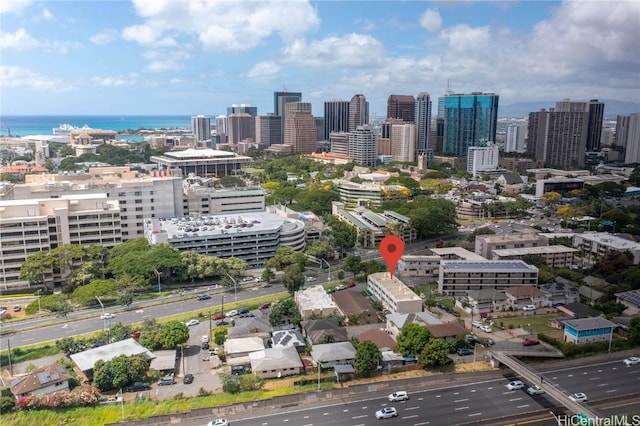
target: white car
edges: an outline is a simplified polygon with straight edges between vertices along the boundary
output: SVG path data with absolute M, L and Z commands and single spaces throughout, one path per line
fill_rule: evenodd
M 230 310 L 224 315 L 227 317 L 234 317 L 238 315 L 240 315 L 239 314 L 238 310 Z
M 216 419 L 211 421 L 206 425 L 209 426 L 228 426 L 229 424 L 228 420 L 224 419 Z
M 638 364 L 640 363 L 640 357 L 630 357 L 628 358 L 627 358 L 622 362 L 628 366 Z
M 315 282 L 317 279 L 314 277 L 306 277 L 306 282 Z
M 575 393 L 569 396 L 570 399 L 577 402 L 585 402 L 587 401 L 587 397 L 586 394 L 579 392 L 577 393 Z
M 391 402 L 401 401 L 408 400 L 409 396 L 407 392 L 405 391 L 398 391 L 393 393 L 388 396 L 388 400 Z
M 492 328 L 490 326 L 486 325 L 481 325 L 480 328 L 483 331 L 487 333 L 492 333 Z
M 338 291 L 343 290 L 347 288 L 346 285 L 342 284 L 339 285 L 335 287 L 336 291 Z
M 479 321 L 472 321 L 472 325 L 475 327 L 480 328 L 483 324 Z
M 395 417 L 399 416 L 397 410 L 393 407 L 386 407 L 384 408 L 375 412 L 376 419 L 385 419 Z
M 526 305 L 522 307 L 523 312 L 524 311 L 535 311 L 536 309 L 535 305 Z
M 100 316 L 100 319 L 104 320 L 111 319 L 115 318 L 115 315 L 111 313 L 105 313 Z
M 546 392 L 538 386 L 537 385 L 533 385 L 535 386 L 532 386 L 527 389 L 527 393 L 530 395 L 538 395 L 543 394 Z
M 191 319 L 184 324 L 188 326 L 193 326 L 199 324 L 199 321 L 196 319 Z
M 244 282 L 250 282 L 254 281 L 254 277 L 246 277 L 241 280 Z
M 522 381 L 518 380 L 508 383 L 506 386 L 508 390 L 516 390 L 524 388 L 524 384 Z

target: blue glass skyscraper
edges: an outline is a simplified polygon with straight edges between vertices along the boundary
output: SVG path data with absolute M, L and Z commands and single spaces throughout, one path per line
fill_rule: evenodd
M 474 92 L 470 94 L 452 94 L 444 96 L 444 153 L 460 156 L 466 156 L 468 147 L 473 146 L 486 147 L 488 142 L 495 142 L 497 123 L 498 104 L 499 96 L 491 93 Z

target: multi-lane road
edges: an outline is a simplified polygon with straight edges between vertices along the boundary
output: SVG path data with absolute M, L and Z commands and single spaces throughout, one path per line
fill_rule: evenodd
M 494 419 L 494 424 L 514 423 L 513 418 L 528 419 L 532 413 L 541 411 L 547 413 L 558 405 L 544 395 L 529 396 L 524 389 L 511 391 L 504 386 L 513 378 L 504 379 L 485 381 L 458 386 L 433 389 L 409 390 L 410 397 L 408 401 L 391 403 L 387 399 L 387 394 L 378 393 L 362 398 L 332 400 L 321 406 L 282 410 L 266 415 L 257 413 L 234 416 L 228 418 L 234 426 L 262 426 L 285 425 L 314 426 L 340 425 L 347 426 L 363 426 L 375 424 L 385 424 L 409 426 L 466 424 Z M 591 402 L 638 393 L 640 386 L 640 365 L 626 367 L 619 358 L 609 362 L 544 372 L 545 382 L 559 387 L 569 393 L 585 392 Z M 398 411 L 399 417 L 385 420 L 376 420 L 375 413 L 379 409 L 393 405 Z M 193 421 L 184 423 L 190 425 L 204 424 Z

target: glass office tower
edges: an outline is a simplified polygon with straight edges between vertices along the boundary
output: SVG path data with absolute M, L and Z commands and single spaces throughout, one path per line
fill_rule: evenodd
M 496 134 L 498 106 L 499 95 L 491 93 L 474 93 L 470 94 L 453 94 L 444 96 L 444 153 L 460 156 L 466 156 L 468 147 L 473 146 L 485 147 L 490 142 L 495 142 Z

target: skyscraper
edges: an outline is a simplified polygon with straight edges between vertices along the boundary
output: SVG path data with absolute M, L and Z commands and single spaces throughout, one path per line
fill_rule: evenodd
M 291 151 L 301 153 L 312 153 L 316 151 L 317 139 L 315 120 L 311 112 L 311 104 L 302 102 L 289 102 L 285 104 L 285 116 L 287 119 L 284 136 L 284 144 L 293 146 Z
M 545 166 L 572 169 L 584 167 L 587 135 L 588 131 L 588 119 L 589 113 L 584 111 L 558 111 L 552 110 L 548 111 L 543 110 L 529 114 L 527 153 L 533 156 L 538 160 L 543 162 Z
M 625 164 L 640 163 L 640 113 L 634 113 L 627 116 L 618 116 L 616 128 L 616 145 L 623 147 L 625 152 L 624 162 Z
M 400 122 L 391 124 L 390 145 L 391 153 L 393 160 L 403 162 L 416 162 L 416 131 L 415 124 Z
M 207 141 L 211 140 L 211 121 L 210 116 L 198 115 L 191 118 L 192 128 L 192 133 L 197 143 L 198 142 Z
M 564 100 L 556 102 L 555 112 L 588 112 L 588 125 L 586 147 L 586 152 L 598 151 L 600 150 L 602 129 L 604 114 L 604 103 L 600 102 L 596 99 L 591 100 L 587 102 L 580 102 L 572 101 L 569 99 L 564 99 Z
M 504 152 L 517 152 L 521 153 L 524 152 L 524 146 L 526 135 L 527 129 L 527 125 L 524 123 L 516 123 L 508 125 L 506 130 L 505 145 Z
M 281 132 L 281 117 L 271 113 L 264 115 L 256 116 L 256 142 L 262 146 L 267 147 L 281 142 L 283 138 Z
M 354 131 L 359 126 L 369 123 L 369 103 L 366 98 L 363 94 L 355 94 L 351 99 L 349 106 L 349 114 L 348 131 Z
M 353 158 L 354 163 L 366 166 L 376 166 L 377 150 L 377 133 L 374 127 L 369 125 L 363 125 L 358 127 L 355 131 L 349 133 L 349 156 Z
M 229 107 L 227 107 L 227 115 L 230 115 L 236 113 L 245 113 L 249 114 L 253 116 L 257 116 L 257 107 L 253 106 L 249 104 L 233 104 Z
M 413 123 L 415 119 L 416 100 L 413 96 L 405 95 L 391 95 L 388 97 L 387 108 L 387 118 L 394 118 L 401 119 L 405 122 L 409 123 Z
M 288 92 L 284 91 L 282 92 L 274 92 L 274 114 L 282 117 L 281 124 L 281 132 L 284 138 L 284 130 L 286 125 L 285 108 L 285 104 L 291 102 L 302 102 L 302 92 Z
M 452 94 L 444 96 L 444 127 L 443 148 L 445 153 L 466 157 L 468 147 L 475 146 L 487 146 L 488 142 L 495 142 L 497 126 L 498 95 L 491 93 L 474 92 L 470 94 Z
M 349 125 L 349 114 L 350 102 L 342 99 L 334 99 L 333 101 L 324 101 L 324 121 L 323 140 L 329 140 L 329 136 L 331 132 L 344 132 L 348 131 Z
M 256 123 L 254 117 L 247 113 L 235 113 L 228 116 L 228 134 L 227 143 L 231 145 L 236 145 L 240 142 L 247 139 L 251 139 L 255 141 L 256 137 Z
M 418 95 L 415 104 L 415 114 L 416 148 L 416 154 L 426 153 L 430 148 L 429 140 L 431 123 L 432 108 L 432 104 L 429 93 L 423 92 Z

